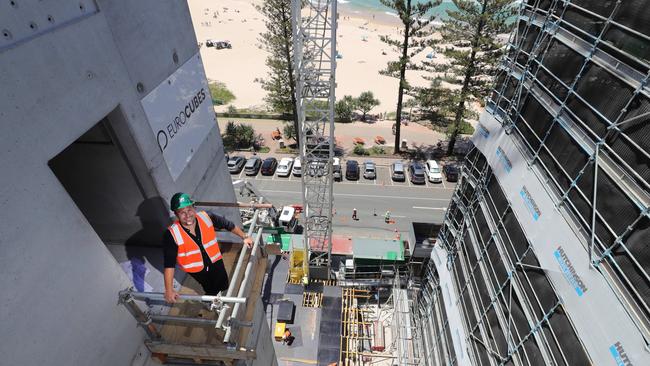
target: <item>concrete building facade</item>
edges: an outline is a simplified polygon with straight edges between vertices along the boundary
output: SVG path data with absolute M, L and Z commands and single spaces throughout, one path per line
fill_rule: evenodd
M 156 290 L 162 289 L 160 248 L 161 233 L 170 218 L 167 203 L 174 192 L 184 191 L 201 200 L 236 201 L 226 166 L 218 124 L 212 110 L 209 92 L 199 93 L 206 84 L 187 2 L 62 0 L 51 1 L 17 0 L 0 3 L 0 150 L 0 219 L 3 223 L 0 244 L 0 288 L 4 289 L 0 301 L 0 351 L 2 363 L 21 365 L 130 365 L 142 344 L 143 333 L 127 310 L 117 303 L 118 291 L 132 285 L 136 276 Z M 168 123 L 146 109 L 155 110 L 164 86 L 172 96 L 188 100 L 182 125 L 171 115 Z M 171 163 L 159 134 L 168 127 L 181 140 L 185 151 L 183 161 Z M 199 135 L 184 136 L 178 128 L 203 125 Z M 239 224 L 238 211 L 232 210 L 220 212 Z M 198 88 L 189 92 L 180 86 L 185 79 Z M 119 262 L 130 262 L 133 273 L 129 274 Z M 156 131 L 156 123 L 166 126 Z M 141 264 L 138 276 L 135 263 Z

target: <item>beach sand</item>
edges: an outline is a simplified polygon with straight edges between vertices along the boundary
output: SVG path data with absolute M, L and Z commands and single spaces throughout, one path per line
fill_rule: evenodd
M 208 79 L 222 81 L 237 97 L 231 104 L 239 108 L 253 108 L 264 109 L 265 92 L 255 80 L 266 76 L 267 68 L 265 64 L 267 53 L 260 45 L 259 33 L 264 31 L 265 27 L 262 15 L 254 7 L 255 2 L 240 0 L 222 0 L 217 3 L 205 0 L 188 0 L 190 10 L 198 42 L 205 43 L 206 39 L 231 41 L 232 49 L 217 50 L 213 48 L 201 47 L 201 54 Z M 382 113 L 396 110 L 398 79 L 380 75 L 379 71 L 385 68 L 388 60 L 397 60 L 397 53 L 379 39 L 380 35 L 390 35 L 399 38 L 399 19 L 383 14 L 357 13 L 340 5 L 337 40 L 338 53 L 343 57 L 337 60 L 336 87 L 336 96 L 339 100 L 345 95 L 357 96 L 362 92 L 371 90 L 381 104 L 370 113 Z M 428 84 L 417 72 L 410 72 L 406 75 L 412 85 L 422 86 Z M 415 58 L 421 61 L 430 50 L 426 50 Z M 225 110 L 226 106 L 220 106 L 217 111 Z

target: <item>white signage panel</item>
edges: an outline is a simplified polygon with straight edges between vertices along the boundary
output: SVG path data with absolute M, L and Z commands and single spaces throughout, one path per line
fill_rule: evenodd
M 176 180 L 206 137 L 211 129 L 217 124 L 205 73 L 199 53 L 197 53 L 146 96 L 142 99 L 141 103 L 172 178 Z

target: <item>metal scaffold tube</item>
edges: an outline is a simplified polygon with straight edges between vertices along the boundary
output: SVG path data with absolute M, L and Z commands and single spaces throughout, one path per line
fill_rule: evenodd
M 245 270 L 243 279 L 238 292 L 238 297 L 243 297 L 247 296 L 250 280 L 254 276 L 253 272 L 253 268 L 257 259 L 263 231 L 263 228 L 260 228 L 257 233 L 255 238 L 254 245 L 251 251 L 251 255 L 249 259 Z M 230 319 L 237 319 L 241 308 L 242 303 L 235 303 L 231 314 Z M 233 324 L 232 323 L 228 325 L 224 338 L 224 343 L 229 343 L 232 333 L 232 328 Z
M 181 300 L 191 301 L 212 302 L 218 301 L 224 303 L 245 303 L 247 299 L 238 297 L 227 297 L 203 295 L 193 295 L 179 294 L 178 299 Z M 165 301 L 164 293 L 158 292 L 138 292 L 130 290 L 125 290 L 120 293 L 130 295 L 134 298 L 143 300 L 145 299 Z
M 244 245 L 240 254 L 226 293 L 226 297 L 232 297 L 235 290 L 236 285 L 238 281 L 242 266 L 248 250 L 248 246 Z M 259 214 L 259 210 L 256 210 L 252 219 L 251 224 L 248 231 L 248 236 L 252 236 L 255 228 Z M 222 311 L 219 315 L 216 325 L 216 328 L 222 328 L 226 315 L 227 311 Z M 260 197 L 258 201 L 261 203 L 263 199 Z M 259 240 L 256 238 L 256 242 Z

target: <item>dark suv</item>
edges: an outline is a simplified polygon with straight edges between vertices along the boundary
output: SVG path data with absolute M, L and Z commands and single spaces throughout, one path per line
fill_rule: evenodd
M 277 167 L 277 159 L 273 157 L 269 157 L 264 160 L 261 167 L 261 174 L 264 175 L 272 175 L 274 174 Z
M 357 161 L 355 160 L 348 160 L 346 164 L 346 171 L 345 175 L 347 180 L 358 180 L 359 178 L 359 165 Z
M 459 174 L 459 170 L 457 166 L 453 164 L 448 164 L 444 166 L 443 170 L 446 177 L 446 180 L 450 182 L 457 182 L 458 180 Z
M 425 170 L 421 163 L 417 162 L 413 162 L 409 167 L 409 176 L 412 184 L 425 184 Z

